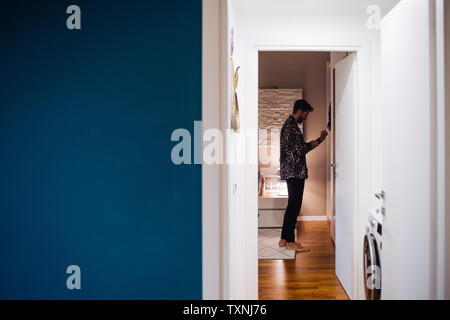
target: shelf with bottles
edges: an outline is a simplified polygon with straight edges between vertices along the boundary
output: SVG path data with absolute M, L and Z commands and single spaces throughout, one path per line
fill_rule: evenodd
M 286 182 L 281 180 L 279 175 L 268 175 L 260 174 L 259 181 L 259 186 L 258 188 L 260 197 L 287 197 L 288 193 L 287 190 L 287 186 Z

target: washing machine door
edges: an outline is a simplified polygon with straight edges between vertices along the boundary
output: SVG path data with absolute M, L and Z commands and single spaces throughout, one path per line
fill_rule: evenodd
M 377 243 L 375 238 L 373 234 L 369 233 L 364 236 L 364 282 L 366 297 L 367 300 L 380 300 L 381 296 L 381 272 L 380 257 Z

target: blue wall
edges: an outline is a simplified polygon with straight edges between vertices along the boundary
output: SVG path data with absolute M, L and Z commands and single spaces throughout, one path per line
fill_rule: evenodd
M 171 163 L 170 152 L 174 144 L 169 138 L 173 130 L 182 127 L 193 131 L 193 120 L 201 120 L 201 0 L 143 1 L 108 1 L 100 0 L 42 1 L 2 0 L 0 6 L 0 238 L 0 299 L 201 299 L 201 166 L 176 166 Z M 66 9 L 71 3 L 81 7 L 82 30 L 71 31 L 66 28 Z M 81 267 L 81 290 L 68 290 L 66 286 L 66 267 L 73 264 Z

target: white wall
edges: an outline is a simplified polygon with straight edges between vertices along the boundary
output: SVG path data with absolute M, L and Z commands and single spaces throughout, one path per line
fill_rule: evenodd
M 437 142 L 436 149 L 437 158 L 436 165 L 436 196 L 435 243 L 435 254 L 436 256 L 434 268 L 436 276 L 431 279 L 435 282 L 436 293 L 435 297 L 438 299 L 450 299 L 450 272 L 449 221 L 450 206 L 449 205 L 449 176 L 448 161 L 450 141 L 449 138 L 449 114 L 447 110 L 448 102 L 448 95 L 450 95 L 449 70 L 449 34 L 449 12 L 448 1 L 442 0 L 437 0 L 434 2 L 436 15 L 436 91 L 437 95 L 436 104 L 435 125 L 431 125 L 435 129 Z
M 257 262 L 257 250 L 248 250 L 252 247 L 247 244 L 247 238 L 257 239 L 257 211 L 253 212 L 249 209 L 257 206 L 257 135 L 250 139 L 256 150 L 252 155 L 254 164 L 237 164 L 227 165 L 227 179 L 228 203 L 227 216 L 228 225 L 227 234 L 228 258 L 225 263 L 228 267 L 228 274 L 227 289 L 224 296 L 225 299 L 258 299 L 258 266 L 254 263 L 244 263 L 249 260 Z M 241 65 L 237 90 L 240 112 L 240 132 L 234 135 L 236 139 L 240 138 L 248 127 L 245 102 L 245 84 L 242 79 L 242 71 L 244 63 L 244 40 L 241 33 L 241 26 L 236 19 L 237 11 L 234 0 L 228 0 L 228 61 L 231 57 L 230 47 L 231 43 L 231 30 L 234 29 L 234 51 L 232 56 L 235 68 Z M 249 173 L 253 180 L 243 179 Z M 229 128 L 230 121 L 228 117 L 225 124 Z M 228 97 L 232 94 L 229 85 Z M 248 197 L 248 193 L 252 193 L 255 197 Z M 227 74 L 231 76 L 230 69 Z
M 227 297 L 229 278 L 229 266 L 224 262 L 229 261 L 229 248 L 228 243 L 224 241 L 224 235 L 228 233 L 228 223 L 227 206 L 228 190 L 227 167 L 219 165 L 202 165 L 202 287 L 203 299 L 222 299 Z M 210 128 L 224 130 L 229 122 L 227 118 L 228 113 L 228 89 L 226 85 L 228 79 L 227 70 L 227 2 L 220 0 L 203 0 L 202 5 L 203 14 L 202 19 L 202 111 L 203 131 Z
M 402 1 L 382 22 L 383 89 L 385 114 L 383 146 L 385 163 L 383 180 L 386 190 L 386 214 L 384 218 L 382 262 L 383 286 L 383 299 L 434 299 L 441 296 L 441 285 L 444 281 L 439 270 L 445 259 L 441 258 L 443 235 L 440 227 L 445 225 L 445 205 L 443 206 L 445 190 L 444 172 L 445 164 L 443 149 L 445 138 L 445 110 L 444 97 L 443 57 L 444 53 L 441 36 L 443 40 L 442 13 L 436 5 L 443 1 L 420 0 Z M 418 133 L 415 120 L 405 118 L 405 114 L 413 115 L 421 114 L 421 129 Z M 401 144 L 392 139 L 392 135 L 405 142 Z M 405 268 L 404 263 L 413 260 L 417 261 Z M 411 175 L 411 171 L 416 171 L 418 165 L 421 170 Z M 417 153 L 417 146 L 421 146 L 421 152 Z M 412 97 L 411 92 L 417 93 Z
M 445 291 L 444 296 L 446 299 L 450 299 L 450 199 L 450 165 L 448 159 L 450 159 L 450 93 L 450 1 L 444 0 L 445 10 L 445 19 L 444 17 L 445 25 L 444 37 L 445 45 L 445 87 L 446 131 L 446 135 L 445 139 L 446 143 L 446 183 L 446 191 L 445 195 L 446 201 L 446 209 L 445 207 L 446 215 L 445 220 L 446 226 L 445 231 L 446 237 L 445 241 L 446 245 L 445 252 L 446 261 L 445 262 L 446 267 L 445 274 Z
M 202 270 L 202 285 L 203 299 L 219 299 L 221 296 L 221 264 L 220 221 L 220 198 L 221 190 L 220 169 L 215 166 L 202 166 L 202 173 Z M 221 26 L 219 22 L 220 8 L 219 1 L 203 0 L 202 35 L 203 42 L 202 51 L 203 58 L 202 61 L 202 110 L 203 130 L 220 127 L 220 115 L 210 107 L 220 104 L 220 45 L 220 30 Z
M 355 242 L 356 261 L 358 268 L 355 274 L 356 292 L 355 298 L 364 298 L 362 276 L 362 245 L 365 221 L 365 211 L 371 206 L 373 190 L 371 164 L 371 109 L 376 107 L 370 97 L 376 95 L 374 82 L 377 77 L 378 68 L 373 58 L 379 54 L 379 34 L 377 30 L 369 30 L 366 26 L 367 16 L 365 12 L 339 15 L 328 13 L 309 13 L 302 11 L 279 11 L 275 14 L 268 12 L 255 12 L 235 10 L 233 20 L 239 45 L 235 49 L 239 51 L 240 79 L 240 97 L 241 125 L 245 128 L 257 128 L 257 95 L 258 73 L 257 47 L 263 50 L 271 50 L 271 45 L 278 44 L 276 50 L 297 50 L 301 49 L 306 50 L 319 47 L 324 51 L 328 51 L 335 47 L 340 47 L 345 51 L 352 47 L 358 47 L 359 105 L 358 115 L 359 119 L 358 130 L 360 164 L 357 169 L 359 174 L 358 187 L 359 192 L 357 208 L 358 217 L 355 223 L 357 230 Z M 256 213 L 257 209 L 257 168 L 251 166 L 244 170 L 239 189 L 244 199 L 236 209 L 235 221 L 230 221 L 231 224 L 240 224 L 243 230 L 251 234 L 243 244 L 246 252 L 242 262 L 245 267 L 239 270 L 245 273 L 242 278 L 252 280 L 247 282 L 247 287 L 240 292 L 242 298 L 255 298 L 257 294 L 257 276 L 254 272 L 257 268 L 257 239 L 256 235 L 257 221 Z

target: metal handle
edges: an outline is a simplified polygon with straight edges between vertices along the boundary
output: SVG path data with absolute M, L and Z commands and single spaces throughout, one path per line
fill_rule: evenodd
M 382 200 L 380 199 L 384 199 L 385 194 L 384 191 L 379 192 L 381 193 L 376 193 L 375 196 L 376 198 Z
M 375 197 L 380 200 L 384 200 L 385 198 L 385 192 L 383 191 L 379 192 L 381 193 L 377 193 L 376 192 Z M 381 213 L 384 217 L 385 213 L 385 208 L 382 204 L 380 209 L 376 209 L 377 214 L 378 213 Z

